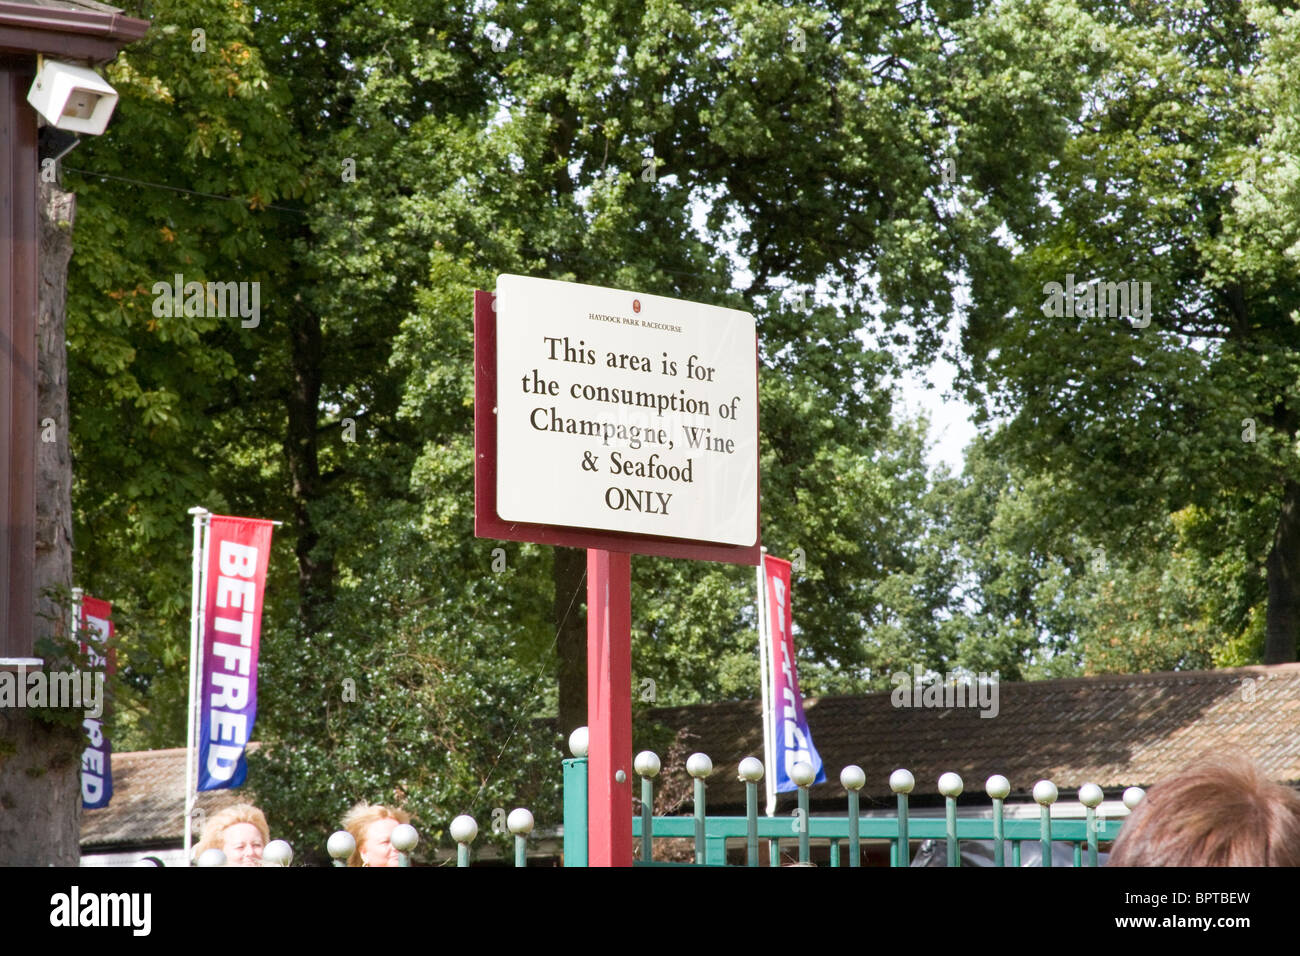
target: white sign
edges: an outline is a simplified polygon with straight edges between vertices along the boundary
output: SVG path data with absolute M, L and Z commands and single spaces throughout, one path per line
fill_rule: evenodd
M 644 534 L 745 546 L 757 541 L 757 361 L 754 319 L 750 313 L 663 297 L 551 280 L 501 274 L 497 287 L 497 511 L 502 520 Z

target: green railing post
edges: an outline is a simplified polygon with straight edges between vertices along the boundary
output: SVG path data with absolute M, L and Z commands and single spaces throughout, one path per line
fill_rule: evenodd
M 841 771 L 840 782 L 847 792 L 848 800 L 848 836 L 850 861 L 849 868 L 860 867 L 860 829 L 859 792 L 865 784 L 866 780 L 865 772 L 858 765 L 848 765 Z
M 570 734 L 568 744 L 573 757 L 563 760 L 563 866 L 568 867 L 586 867 L 588 863 L 588 753 L 589 738 L 588 728 L 584 726 L 576 729 Z
M 768 839 L 769 861 L 769 867 L 778 867 L 780 863 L 779 839 Z
M 1004 823 L 1003 818 L 1003 802 L 1010 792 L 1010 783 L 1006 777 L 998 773 L 989 777 L 986 783 L 986 792 L 992 800 L 993 807 L 994 851 L 994 866 L 999 867 L 1005 867 Z
M 398 850 L 399 856 L 399 867 L 410 867 L 410 855 L 418 843 L 418 833 L 414 827 L 409 824 L 400 824 L 391 831 L 390 842 L 394 849 Z
M 347 830 L 339 830 L 332 833 L 327 842 L 327 851 L 332 858 L 334 867 L 346 867 L 348 859 L 356 849 L 355 840 Z
M 477 836 L 478 830 L 476 822 L 472 816 L 463 813 L 452 820 L 449 828 L 450 834 L 457 845 L 457 868 L 470 867 L 470 845 Z
M 704 753 L 694 753 L 687 759 L 687 771 L 694 779 L 695 864 L 699 865 L 706 863 L 705 829 L 706 811 L 706 790 L 705 779 L 712 771 L 712 760 Z
M 908 832 L 908 795 L 914 787 L 914 776 L 905 769 L 898 769 L 891 774 L 889 782 L 892 791 L 897 794 L 898 816 L 898 835 L 897 844 L 892 855 L 891 865 L 902 867 L 910 867 L 910 848 Z
M 1088 852 L 1088 857 L 1087 867 L 1096 868 L 1098 864 L 1098 815 L 1096 809 L 1102 802 L 1104 798 L 1104 793 L 1098 785 L 1086 782 L 1078 791 L 1078 799 L 1086 807 L 1086 824 L 1085 829 Z M 1079 856 L 1079 847 L 1076 843 L 1076 866 L 1082 866 Z
M 808 762 L 798 761 L 790 769 L 790 779 L 798 786 L 798 817 L 799 863 L 804 864 L 810 863 L 810 840 L 809 789 L 816 776 L 814 768 Z
M 1040 838 L 1042 857 L 1042 867 L 1052 867 L 1051 827 L 1050 807 L 1057 799 L 1059 795 L 1057 787 L 1050 780 L 1041 780 L 1033 787 L 1033 796 L 1036 802 L 1040 804 Z
M 761 761 L 753 757 L 746 757 L 740 761 L 738 769 L 739 780 L 744 781 L 746 790 L 747 850 L 747 867 L 759 867 L 759 845 L 757 815 L 758 811 L 758 782 L 763 779 L 764 769 Z
M 661 770 L 661 761 L 655 753 L 647 750 L 640 753 L 634 758 L 634 770 L 641 778 L 642 827 L 641 842 L 641 861 L 650 862 L 653 858 L 653 779 Z
M 947 858 L 947 867 L 960 867 L 960 861 L 956 829 L 956 797 L 960 795 L 964 785 L 960 776 L 954 772 L 948 772 L 941 775 L 938 784 L 939 791 L 945 798 Z
M 525 867 L 527 838 L 534 826 L 534 818 L 530 811 L 524 808 L 516 808 L 510 812 L 507 818 L 507 827 L 514 836 L 515 862 L 515 867 Z

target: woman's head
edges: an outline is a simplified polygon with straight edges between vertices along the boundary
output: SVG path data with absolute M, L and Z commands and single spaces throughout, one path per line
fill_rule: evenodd
M 198 846 L 195 852 L 196 857 L 209 849 L 215 848 L 223 851 L 229 864 L 251 866 L 259 865 L 263 851 L 269 839 L 269 830 L 266 819 L 261 810 L 249 804 L 240 803 L 223 809 L 208 819 Z
M 348 867 L 369 866 L 373 867 L 386 866 L 394 867 L 399 865 L 399 853 L 391 844 L 391 832 L 397 825 L 410 822 L 410 814 L 403 810 L 361 802 L 352 808 L 343 820 L 343 826 L 353 837 L 356 842 L 356 848 L 348 860 Z
M 1125 821 L 1107 863 L 1112 866 L 1300 866 L 1300 794 L 1266 778 L 1254 762 L 1242 756 L 1210 756 L 1186 771 L 1155 784 Z

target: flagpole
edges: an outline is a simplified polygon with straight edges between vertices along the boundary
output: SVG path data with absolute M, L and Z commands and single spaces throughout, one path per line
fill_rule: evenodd
M 79 587 L 74 587 L 71 589 L 72 599 L 72 620 L 70 630 L 70 637 L 75 641 L 77 640 L 81 618 L 82 597 L 85 591 Z
M 763 719 L 763 736 L 765 775 L 764 784 L 766 799 L 766 816 L 775 816 L 776 808 L 775 779 L 772 732 L 774 722 L 771 699 L 772 675 L 770 656 L 770 624 L 768 617 L 765 564 L 766 547 L 762 547 L 760 561 L 757 571 L 758 632 L 761 678 L 761 704 Z
M 192 579 L 192 600 L 188 705 L 184 827 L 184 866 L 191 866 L 192 816 L 196 796 L 195 791 L 196 711 L 201 650 L 200 639 L 201 624 L 200 617 L 200 594 L 206 545 L 203 534 L 205 519 L 210 518 L 210 512 L 201 507 L 193 507 L 188 512 L 193 518 Z

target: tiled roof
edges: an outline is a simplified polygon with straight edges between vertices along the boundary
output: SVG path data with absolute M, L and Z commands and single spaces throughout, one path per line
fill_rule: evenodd
M 107 808 L 82 811 L 81 846 L 84 851 L 107 847 L 152 847 L 182 843 L 184 835 L 184 807 L 185 747 L 149 751 L 112 753 L 113 795 Z M 209 815 L 231 804 L 255 799 L 245 787 L 237 790 L 202 791 L 197 798 L 196 807 Z
M 915 777 L 914 797 L 938 796 L 937 778 L 949 770 L 961 774 L 966 792 L 983 798 L 984 782 L 997 772 L 1011 781 L 1012 799 L 1026 799 L 1037 779 L 1052 779 L 1066 800 L 1086 781 L 1110 791 L 1150 784 L 1187 766 L 1198 755 L 1214 752 L 1244 753 L 1256 759 L 1271 779 L 1293 785 L 1300 783 L 1300 663 L 1207 671 L 1117 675 L 999 684 L 997 717 L 982 718 L 977 708 L 893 707 L 890 692 L 806 699 L 805 709 L 812 737 L 826 767 L 827 783 L 812 787 L 812 799 L 843 800 L 838 772 L 852 762 L 865 770 L 864 803 L 893 801 L 887 782 L 893 770 L 906 767 Z M 708 778 L 709 806 L 744 806 L 744 785 L 737 780 L 737 762 L 746 755 L 763 756 L 759 701 L 744 701 L 652 710 L 649 715 L 658 722 L 696 735 L 688 745 L 712 758 L 715 772 Z M 685 774 L 682 767 L 665 768 L 664 773 Z

